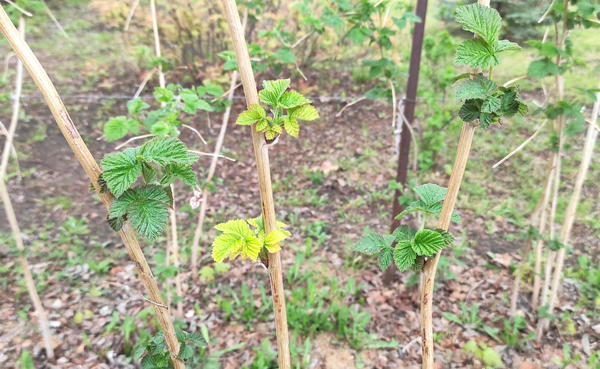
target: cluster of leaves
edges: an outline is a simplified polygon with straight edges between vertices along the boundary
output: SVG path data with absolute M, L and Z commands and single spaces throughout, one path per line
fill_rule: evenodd
M 301 94 L 293 90 L 287 91 L 290 83 L 290 79 L 279 79 L 281 80 L 267 81 L 263 81 L 263 88 L 259 93 L 259 98 L 261 102 L 269 106 L 271 115 L 269 117 L 264 108 L 260 105 L 251 105 L 249 109 L 241 113 L 237 119 L 236 123 L 240 125 L 250 125 L 254 124 L 257 131 L 265 133 L 265 137 L 269 140 L 273 140 L 284 130 L 293 137 L 298 137 L 300 127 L 299 126 L 298 120 L 312 121 L 319 117 L 317 110 L 311 105 L 311 101 L 306 98 Z
M 248 258 L 254 261 L 258 260 L 259 255 L 278 252 L 281 248 L 279 243 L 291 235 L 286 229 L 287 225 L 281 222 L 277 221 L 277 229 L 273 230 L 265 235 L 264 218 L 260 217 L 248 219 L 237 219 L 218 224 L 215 228 L 223 233 L 213 241 L 212 258 L 219 263 L 226 259 L 227 257 L 231 260 L 240 255 L 244 259 Z
M 521 99 L 518 87 L 505 87 L 499 86 L 494 82 L 480 74 L 478 74 L 469 79 L 465 79 L 458 84 L 456 90 L 456 99 L 465 100 L 459 111 L 459 116 L 463 121 L 468 122 L 479 120 L 479 123 L 482 128 L 487 128 L 490 124 L 499 123 L 502 117 L 510 117 L 516 114 L 524 115 L 528 112 L 528 107 Z
M 528 77 L 539 79 L 561 75 L 577 66 L 585 66 L 584 62 L 575 57 L 572 41 L 567 37 L 561 45 L 548 41 L 531 40 L 527 43 L 538 51 L 539 57 L 530 63 L 527 72 Z M 584 127 L 584 118 L 581 112 L 581 105 L 573 102 L 563 100 L 547 106 L 543 109 L 538 109 L 535 113 L 544 113 L 548 119 L 555 119 L 562 115 L 568 123 L 566 133 L 570 135 L 582 131 Z M 600 10 L 600 4 L 595 3 L 588 0 L 573 2 L 567 11 L 566 25 L 562 25 L 567 31 L 578 26 L 586 28 L 599 27 L 596 19 Z M 547 18 L 551 19 L 558 27 L 558 23 L 563 21 L 565 2 L 555 2 L 549 10 Z M 594 102 L 595 100 L 595 89 L 579 89 Z M 550 140 L 552 150 L 558 150 L 558 137 L 554 133 Z
M 180 128 L 185 118 L 183 114 L 194 115 L 199 110 L 210 112 L 223 110 L 231 102 L 221 98 L 224 92 L 220 86 L 209 83 L 196 88 L 184 88 L 180 85 L 170 84 L 165 88 L 157 87 L 154 91 L 154 98 L 160 106 L 154 110 L 150 110 L 151 106 L 139 97 L 131 100 L 127 103 L 128 114 L 112 118 L 104 125 L 104 133 L 107 140 L 112 141 L 120 139 L 129 134 L 139 134 L 141 126 L 155 135 L 163 135 L 178 136 Z
M 504 51 L 521 49 L 517 44 L 506 40 L 499 40 L 502 22 L 500 15 L 497 11 L 479 4 L 472 4 L 456 8 L 456 22 L 462 25 L 464 30 L 474 33 L 477 37 L 463 41 L 457 48 L 455 64 L 468 66 L 472 68 L 489 70 L 489 79 L 480 74 L 474 75 L 467 73 L 457 77 L 457 79 L 472 78 L 462 81 L 457 87 L 456 98 L 465 101 L 459 112 L 460 118 L 466 122 L 478 120 L 481 127 L 486 128 L 491 124 L 500 122 L 501 117 L 511 116 L 517 113 L 524 115 L 527 111 L 527 105 L 520 99 L 518 87 L 500 87 L 490 79 L 492 74 L 492 69 L 500 63 L 499 54 Z
M 414 270 L 421 268 L 426 258 L 432 257 L 444 248 L 453 243 L 453 237 L 445 230 L 425 228 L 423 223 L 420 229 L 413 229 L 407 226 L 400 226 L 391 234 L 381 235 L 367 230 L 363 236 L 355 246 L 353 250 L 369 255 L 375 255 L 378 259 L 380 269 L 385 270 L 394 262 L 401 271 Z M 398 215 L 398 219 L 409 213 L 420 213 L 427 215 L 440 216 L 443 201 L 446 193 L 446 189 L 434 184 L 426 184 L 413 188 L 420 199 L 410 203 L 404 211 Z M 452 221 L 459 221 L 458 214 L 452 213 Z
M 141 365 L 142 369 L 173 369 L 173 364 L 169 352 L 167 348 L 163 333 L 161 332 L 152 337 L 149 337 L 143 342 L 138 343 L 137 348 L 134 353 L 134 359 L 138 361 L 141 357 Z M 200 333 L 189 333 L 185 332 L 178 327 L 175 327 L 176 336 L 180 344 L 180 350 L 177 357 L 186 363 L 195 357 L 205 357 L 207 345 L 207 341 Z
M 380 82 L 366 94 L 366 98 L 391 98 L 392 94 L 390 86 L 390 81 L 399 89 L 398 83 L 404 78 L 404 74 L 392 57 L 393 43 L 391 39 L 400 31 L 406 28 L 407 24 L 420 22 L 420 19 L 405 2 L 389 0 L 377 1 L 361 0 L 357 2 L 353 2 L 346 0 L 334 0 L 333 3 L 337 5 L 337 12 L 331 11 L 326 19 L 326 24 L 339 29 L 346 27 L 347 31 L 343 39 L 348 39 L 355 45 L 361 45 L 366 42 L 369 46 L 373 45 L 377 47 L 379 58 L 362 61 L 369 70 L 369 79 Z M 399 14 L 402 12 L 400 16 L 392 17 L 393 27 L 375 21 L 386 18 L 388 14 Z
M 129 221 L 136 231 L 141 235 L 149 239 L 156 239 L 164 230 L 168 215 L 168 207 L 172 206 L 172 196 L 170 185 L 178 178 L 190 186 L 197 186 L 196 176 L 190 165 L 199 159 L 195 154 L 188 152 L 187 148 L 179 139 L 170 137 L 156 137 L 141 146 L 127 149 L 122 152 L 109 154 L 104 157 L 101 164 L 103 171 L 98 181 L 101 187 L 101 192 L 109 191 L 115 197 L 109 210 L 108 221 L 111 227 L 116 231 L 121 229 L 124 221 Z M 141 175 L 144 184 L 132 187 Z

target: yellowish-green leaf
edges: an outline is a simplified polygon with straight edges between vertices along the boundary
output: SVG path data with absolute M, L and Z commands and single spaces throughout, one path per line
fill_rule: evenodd
M 296 119 L 310 121 L 317 119 L 319 116 L 318 112 L 311 104 L 307 104 L 292 109 L 288 109 L 288 114 Z
M 288 237 L 288 235 L 280 230 L 275 230 L 267 234 L 265 238 L 265 246 L 267 250 L 271 253 L 278 252 L 281 248 L 279 243 Z
M 288 117 L 284 122 L 284 127 L 287 133 L 292 136 L 294 137 L 298 137 L 299 131 L 299 126 L 297 120 L 293 117 Z
M 262 120 L 266 117 L 266 113 L 264 109 L 259 105 L 255 104 L 256 105 L 251 105 L 249 109 L 241 113 L 236 120 L 236 124 L 243 125 L 250 125 L 258 122 Z

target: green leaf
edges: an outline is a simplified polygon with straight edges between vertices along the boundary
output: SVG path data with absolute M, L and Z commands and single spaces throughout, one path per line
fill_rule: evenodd
M 262 244 L 250 228 L 248 223 L 242 219 L 239 219 L 220 224 L 214 227 L 224 233 L 217 237 L 213 243 L 213 249 L 212 253 L 213 259 L 217 262 L 221 262 L 228 256 L 232 259 L 241 254 L 242 259 L 249 258 L 255 261 L 257 260 Z
M 442 229 L 435 229 L 434 231 L 438 232 L 442 237 L 446 246 L 448 246 L 454 243 L 454 237 L 448 232 Z
M 206 83 L 202 86 L 197 88 L 197 93 L 201 96 L 202 96 L 206 93 L 207 93 L 216 97 L 221 97 L 224 93 L 223 89 L 219 86 L 219 85 L 211 83 Z
M 522 48 L 516 43 L 512 42 L 508 40 L 500 40 L 494 47 L 495 52 L 497 53 L 505 51 L 514 50 L 519 50 Z
M 308 121 L 312 121 L 320 117 L 315 107 L 309 104 L 306 104 L 292 109 L 288 109 L 288 113 L 290 117 L 294 117 L 296 119 Z
M 158 136 L 164 136 L 169 134 L 173 131 L 172 130 L 171 126 L 167 123 L 163 121 L 159 121 L 152 125 L 151 129 L 150 130 L 153 135 Z
M 487 100 L 484 101 L 481 111 L 484 113 L 496 113 L 501 107 L 501 102 L 500 98 L 494 96 L 490 96 Z
M 502 20 L 498 12 L 491 8 L 478 4 L 470 4 L 472 5 L 461 6 L 456 9 L 455 20 L 462 25 L 464 30 L 477 34 L 490 45 L 494 45 L 498 41 Z
M 124 116 L 119 116 L 109 120 L 104 127 L 104 134 L 108 142 L 112 141 L 117 140 L 125 136 L 129 131 L 129 127 L 127 123 L 127 118 Z
M 157 172 L 155 168 L 150 164 L 146 163 L 142 163 L 142 175 L 144 179 L 144 181 L 148 184 L 150 184 L 156 180 Z
M 298 137 L 299 131 L 299 126 L 297 120 L 293 117 L 289 117 L 284 120 L 284 127 L 287 133 L 292 136 L 294 137 Z
M 459 110 L 459 117 L 465 122 L 470 122 L 475 120 L 479 118 L 480 114 L 480 104 L 477 102 L 481 100 L 471 99 L 473 100 L 468 100 L 463 104 Z
M 149 185 L 132 188 L 128 190 L 112 202 L 109 212 L 109 218 L 115 218 L 122 217 L 128 213 L 130 207 L 139 201 L 155 201 L 166 205 L 170 203 L 170 200 L 163 188 L 157 185 Z
M 289 47 L 281 47 L 275 52 L 273 56 L 280 60 L 283 63 L 294 63 L 296 62 L 296 58 L 292 51 L 293 50 Z
M 440 216 L 443 205 L 442 201 L 428 206 L 425 210 L 425 211 L 438 217 Z M 451 217 L 451 221 L 458 223 L 460 222 L 460 218 L 457 212 L 453 210 Z
M 265 236 L 265 247 L 269 253 L 275 253 L 281 249 L 280 242 L 287 238 L 288 234 L 281 230 L 274 230 Z
M 102 175 L 111 193 L 116 197 L 120 196 L 134 183 L 141 172 L 142 168 L 141 163 L 135 160 L 140 149 L 136 148 L 125 149 L 122 153 L 115 153 L 106 155 L 101 164 L 103 171 Z
M 281 97 L 289 86 L 291 80 L 287 79 L 279 79 L 281 80 L 267 81 L 263 81 L 263 89 L 259 93 L 259 97 L 261 101 L 272 106 L 277 106 Z
M 444 248 L 445 244 L 444 238 L 438 232 L 428 229 L 424 229 L 418 232 L 417 232 L 412 242 L 412 247 L 416 254 L 431 257 Z
M 294 108 L 302 105 L 309 104 L 310 100 L 306 99 L 303 95 L 295 91 L 288 91 L 283 94 L 279 102 L 280 106 L 286 109 Z
M 486 78 L 482 77 L 477 77 L 473 79 L 465 79 L 459 83 L 456 89 L 456 98 L 459 100 L 480 99 L 484 99 L 493 93 L 497 89 L 497 85 L 492 81 Z
M 128 101 L 127 104 L 128 111 L 130 115 L 132 115 L 136 116 L 142 112 L 142 111 L 147 109 L 151 106 L 145 102 L 140 98 L 139 97 Z
M 490 125 L 495 122 L 496 118 L 493 114 L 481 112 L 479 119 L 480 127 L 482 128 L 486 128 Z
M 353 251 L 364 253 L 368 255 L 373 255 L 378 253 L 386 247 L 390 247 L 394 241 L 395 237 L 389 235 L 383 236 L 370 231 L 366 229 L 365 233 L 355 246 Z
M 392 235 L 393 235 L 396 241 L 396 242 L 400 242 L 405 243 L 407 240 L 409 245 L 416 233 L 416 231 L 412 229 L 405 225 L 399 227 L 395 229 Z
M 184 183 L 190 186 L 194 186 L 197 185 L 197 180 L 196 175 L 192 168 L 187 164 L 168 164 L 165 168 L 165 173 L 160 183 L 164 185 L 173 183 L 174 179 L 177 178 L 181 179 Z
M 186 343 L 182 343 L 184 344 L 181 344 L 179 353 L 178 355 L 179 359 L 185 360 L 191 358 L 194 354 L 194 350 L 192 346 L 186 344 Z
M 266 113 L 264 109 L 260 105 L 254 104 L 256 105 L 251 105 L 249 109 L 241 113 L 236 121 L 236 124 L 241 125 L 250 125 L 258 122 L 265 119 Z
M 107 221 L 109 225 L 111 228 L 112 229 L 117 232 L 121 230 L 123 225 L 123 218 L 121 217 L 117 217 L 115 218 L 107 218 Z
M 393 249 L 390 247 L 386 247 L 379 253 L 378 258 L 378 260 L 379 266 L 382 271 L 384 271 L 392 264 L 393 258 Z
M 429 206 L 444 200 L 447 190 L 447 189 L 436 184 L 429 183 L 418 186 L 414 187 L 413 189 L 419 196 L 426 206 Z
M 455 62 L 456 65 L 466 65 L 475 68 L 481 68 L 486 69 L 498 65 L 500 61 L 494 49 L 493 49 L 483 40 L 478 38 L 466 40 L 457 47 Z
M 169 198 L 161 186 L 152 185 L 129 189 L 121 196 L 113 201 L 109 213 L 109 217 L 117 217 L 126 214 L 128 220 L 136 231 L 145 238 L 154 239 L 160 235 L 164 230 L 168 215 L 167 205 L 169 202 Z
M 553 42 L 543 42 L 535 40 L 530 40 L 526 42 L 532 46 L 539 50 L 541 56 L 548 58 L 553 58 L 564 52 L 555 46 Z
M 138 156 L 140 159 L 146 162 L 155 162 L 163 166 L 174 163 L 191 164 L 197 161 L 198 157 L 189 154 L 184 144 L 179 139 L 171 137 L 156 137 L 141 146 Z
M 556 75 L 560 73 L 559 67 L 553 62 L 549 59 L 545 58 L 545 59 L 538 60 L 531 63 L 528 68 L 527 75 L 533 78 L 543 78 L 547 76 Z
M 167 103 L 173 100 L 174 98 L 174 94 L 172 91 L 165 88 L 160 87 L 156 87 L 153 94 L 157 101 L 161 102 L 165 102 Z
M 394 261 L 400 271 L 404 271 L 412 269 L 413 266 L 416 260 L 417 255 L 412 248 L 410 243 L 398 243 L 394 249 L 393 255 Z

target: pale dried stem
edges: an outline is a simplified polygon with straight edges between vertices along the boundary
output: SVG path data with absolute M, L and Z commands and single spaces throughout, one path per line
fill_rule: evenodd
M 4 179 L 12 145 L 15 131 L 17 125 L 20 105 L 19 103 L 21 94 L 23 77 L 23 64 L 18 59 L 16 69 L 15 92 L 13 106 L 13 113 L 3 150 L 1 159 L 0 176 L 0 194 L 15 243 L 19 252 L 24 253 L 25 249 L 15 212 Z M 48 359 L 52 360 L 54 356 L 52 341 L 47 315 L 44 309 L 33 279 L 30 266 L 25 256 L 19 256 L 18 260 L 23 271 L 26 287 L 35 310 L 38 322 L 38 326 L 42 334 L 44 345 Z M 25 40 L 25 19 L 20 16 L 19 23 L 19 34 L 23 41 Z
M 516 148 L 503 158 L 492 166 L 492 170 L 496 168 L 521 150 L 538 135 L 547 122 L 548 121 L 544 121 L 544 122 L 540 124 L 533 134 L 529 137 L 522 143 Z
M 152 77 L 156 71 L 158 69 L 154 68 L 149 71 L 146 74 L 140 85 L 136 91 L 133 97 L 133 99 L 138 98 L 142 92 L 148 82 Z
M 130 26 L 130 24 L 137 8 L 139 4 L 140 0 L 132 0 L 132 2 L 130 8 L 124 27 L 124 31 L 127 32 Z
M 26 16 L 31 17 L 34 15 L 22 8 L 11 0 L 5 0 L 8 4 L 12 6 L 21 13 Z
M 553 276 L 549 301 L 549 307 L 548 312 L 552 314 L 556 304 L 560 287 L 560 281 L 562 274 L 566 249 L 566 245 L 569 243 L 572 229 L 575 220 L 575 216 L 581 193 L 582 188 L 589 168 L 599 131 L 594 129 L 600 112 L 600 92 L 596 94 L 596 101 L 593 108 L 592 115 L 592 124 L 588 127 L 581 161 L 570 200 L 565 213 L 560 235 L 560 241 L 564 246 L 559 249 Z
M 280 252 L 268 253 L 268 264 L 276 329 L 279 369 L 290 369 L 289 339 L 281 263 Z M 259 104 L 258 93 L 253 73 L 243 30 L 235 0 L 222 0 L 225 16 L 229 25 L 231 35 L 246 98 L 247 105 Z M 257 131 L 253 125 L 251 129 L 254 152 L 256 160 L 262 210 L 266 234 L 277 229 L 270 170 L 268 148 L 264 135 Z
M 542 197 L 540 200 L 538 208 L 532 213 L 532 224 L 537 224 L 538 234 L 544 234 L 546 228 L 548 211 L 547 212 L 555 176 L 556 162 L 556 155 L 552 155 L 552 158 L 549 164 L 548 174 Z M 532 300 L 531 307 L 536 310 L 539 305 L 539 297 L 541 286 L 542 257 L 543 253 L 543 240 L 538 239 L 535 243 L 534 279 L 532 293 Z
M 10 20 L 3 7 L 0 6 L 0 30 L 4 35 L 13 49 L 19 57 L 40 90 L 58 126 L 77 159 L 88 176 L 104 205 L 108 209 L 113 199 L 109 193 L 100 193 L 100 186 L 98 180 L 101 170 L 82 139 L 49 77 L 38 60 L 24 40 L 19 36 L 18 32 Z M 119 233 L 128 252 L 149 294 L 149 299 L 164 306 L 159 288 L 136 237 L 134 232 L 129 223 L 125 223 L 123 227 Z M 163 331 L 168 349 L 174 364 L 174 369 L 184 369 L 185 365 L 177 356 L 179 352 L 179 345 L 168 310 L 159 305 L 154 305 L 156 316 Z
M 118 150 L 122 148 L 135 141 L 146 138 L 152 137 L 155 135 L 151 134 L 146 134 L 142 135 L 136 136 L 130 138 L 124 142 L 120 144 L 115 147 L 115 150 Z
M 191 130 L 202 142 L 202 143 L 206 145 L 207 143 L 205 139 L 203 137 L 198 130 L 193 127 L 186 124 L 182 124 L 182 127 Z
M 68 39 L 69 39 L 69 35 L 67 34 L 65 30 L 55 16 L 48 6 L 45 1 L 43 1 L 47 15 L 49 16 L 55 25 L 59 30 L 64 37 Z
M 21 174 L 20 167 L 19 165 L 17 152 L 15 148 L 14 143 L 11 143 L 10 148 L 10 153 L 13 157 L 15 162 L 16 170 L 18 178 L 21 179 Z M 6 136 L 8 136 L 8 131 L 2 122 L 0 120 L 0 134 Z M 5 172 L 2 172 L 1 175 L 5 175 Z M 5 165 L 8 165 L 8 161 L 7 159 L 7 164 Z
M 173 247 L 172 249 L 173 265 L 176 269 L 175 284 L 175 291 L 177 296 L 183 298 L 183 291 L 180 272 L 179 268 L 180 266 L 178 240 L 177 228 L 176 213 L 175 201 L 173 201 L 173 205 L 171 209 L 169 209 L 169 214 L 171 230 L 171 243 Z M 180 298 L 177 303 L 177 313 L 180 318 L 184 317 L 183 316 L 183 304 Z M 174 199 L 175 197 L 175 188 L 172 183 L 171 189 Z
M 173 208 L 169 209 L 169 213 L 171 232 L 171 236 L 170 240 L 167 240 L 167 250 L 172 250 L 173 263 L 175 267 L 179 267 L 179 247 L 177 233 L 177 224 L 175 210 L 175 190 L 174 186 L 171 186 L 173 195 Z M 152 23 L 154 42 L 155 54 L 157 58 L 161 58 L 161 50 L 156 9 L 156 0 L 150 0 L 150 4 Z M 181 284 L 181 278 L 179 269 L 177 269 L 175 277 L 175 288 L 177 296 L 183 298 Z M 159 86 L 164 89 L 166 85 L 165 76 L 162 69 L 162 64 L 159 64 L 157 68 L 159 79 Z M 180 316 L 183 316 L 181 301 L 179 301 L 177 305 L 177 310 Z M 165 106 L 167 104 L 162 101 L 161 106 Z M 200 136 L 201 140 L 205 142 L 201 135 Z M 199 134 L 196 130 L 192 129 L 194 131 Z
M 159 34 L 155 0 L 150 0 L 150 4 L 152 21 L 153 34 L 154 40 L 155 54 L 157 58 L 161 58 L 161 50 Z M 159 63 L 158 68 L 159 80 L 159 86 L 164 89 L 166 84 L 164 74 L 162 69 L 162 65 Z
M 353 105 L 358 103 L 368 98 L 365 96 L 363 96 L 347 104 L 343 107 L 336 113 L 335 117 L 340 117 L 346 109 Z
M 17 126 L 20 112 L 20 102 L 22 90 L 23 78 L 23 65 L 21 61 L 17 60 L 15 82 L 11 120 L 6 133 L 6 139 L 0 163 L 0 178 L 3 179 L 6 174 L 11 149 L 14 150 L 13 141 Z M 19 23 L 19 34 L 22 39 L 25 40 L 25 19 L 20 16 Z M 15 154 L 16 156 L 16 149 Z
M 203 225 L 207 209 L 210 192 L 205 189 L 202 190 L 203 199 L 200 210 L 197 224 L 194 235 L 191 252 L 192 279 L 197 280 L 198 274 L 198 263 L 199 245 L 203 230 Z M 215 173 L 218 160 L 222 155 L 220 155 L 228 125 L 232 104 L 229 104 L 224 113 L 221 126 L 214 150 L 208 173 L 206 179 L 206 183 L 210 182 Z M 232 100 L 239 75 L 237 70 L 232 73 L 229 92 L 228 91 L 227 99 Z

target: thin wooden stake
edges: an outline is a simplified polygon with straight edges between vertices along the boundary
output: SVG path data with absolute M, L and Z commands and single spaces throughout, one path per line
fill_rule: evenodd
M 161 58 L 161 51 L 159 35 L 157 18 L 155 0 L 150 0 L 150 4 L 152 21 L 154 41 L 155 51 L 157 58 Z M 158 66 L 159 84 L 160 87 L 165 88 L 165 77 L 162 69 L 162 65 L 160 62 Z
M 448 230 L 456 202 L 460 186 L 464 175 L 475 130 L 475 126 L 469 123 L 463 123 L 451 176 L 449 181 L 448 188 L 443 204 L 441 213 L 437 225 L 438 229 Z M 421 296 L 421 313 L 423 354 L 422 365 L 422 369 L 434 369 L 434 363 L 433 329 L 432 324 L 432 304 L 435 276 L 437 266 L 441 253 L 438 253 L 435 257 L 426 261 L 423 268 L 422 273 L 423 286 Z
M 19 256 L 17 259 L 20 264 L 23 271 L 26 287 L 33 305 L 38 322 L 38 326 L 42 334 L 44 345 L 48 359 L 53 360 L 54 354 L 52 343 L 52 338 L 46 313 L 36 289 L 35 283 L 32 276 L 30 266 L 25 256 Z M 24 244 L 21 235 L 20 230 L 4 179 L 3 177 L 0 177 L 0 198 L 4 205 L 5 211 L 17 248 L 21 254 L 25 252 Z
M 445 198 L 443 202 L 441 213 L 437 224 L 437 228 L 447 231 L 451 221 L 451 216 L 454 210 L 460 187 L 464 174 L 469 155 L 476 126 L 469 123 L 463 123 L 458 144 L 456 155 Z M 421 292 L 421 310 L 422 348 L 423 352 L 422 365 L 423 369 L 434 369 L 434 348 L 432 319 L 434 283 L 437 266 L 440 258 L 441 252 L 433 258 L 426 261 L 423 267 L 422 274 L 422 278 L 423 284 Z M 490 0 L 478 0 L 478 4 L 489 7 Z
M 191 250 L 192 279 L 197 280 L 198 278 L 198 264 L 199 245 L 203 230 L 203 225 L 210 195 L 210 191 L 203 189 L 202 192 L 202 202 Z M 231 111 L 232 104 L 229 104 L 226 109 L 223 116 L 222 123 L 215 146 L 206 180 L 207 184 L 211 180 L 214 175 L 222 147 L 227 129 Z M 232 73 L 230 87 L 227 97 L 227 99 L 232 100 L 239 74 L 237 70 Z
M 583 152 L 582 159 L 578 170 L 573 192 L 566 210 L 560 236 L 560 241 L 564 246 L 558 251 L 556 263 L 553 276 L 549 302 L 549 308 L 548 312 L 552 314 L 557 301 L 565 255 L 567 245 L 570 239 L 571 231 L 574 223 L 576 211 L 584 182 L 588 171 L 596 141 L 598 136 L 598 132 L 595 127 L 600 111 L 600 92 L 596 94 L 596 100 L 592 114 L 592 123 L 588 127 Z M 542 330 L 548 322 L 541 322 Z
M 105 207 L 109 210 L 113 197 L 108 193 L 99 193 L 100 187 L 98 180 L 101 170 L 76 128 L 56 90 L 52 82 L 37 58 L 27 44 L 19 35 L 2 6 L 0 6 L 0 30 L 26 68 L 42 94 L 55 119 L 58 126 L 74 154 L 91 181 Z M 135 235 L 134 231 L 129 224 L 125 223 L 122 229 L 119 233 L 126 248 L 149 294 L 150 299 L 156 303 L 164 305 L 159 288 Z M 162 306 L 153 304 L 158 319 L 164 334 L 167 346 L 174 364 L 174 369 L 185 369 L 185 364 L 177 358 L 180 348 L 168 310 Z
M 17 59 L 14 101 L 13 106 L 13 113 L 10 125 L 7 134 L 1 159 L 0 172 L 0 197 L 4 205 L 6 214 L 17 249 L 22 253 L 26 252 L 16 216 L 4 179 L 14 136 L 18 120 L 23 77 L 23 64 Z M 18 261 L 23 271 L 26 287 L 35 310 L 38 322 L 38 326 L 42 334 L 44 344 L 47 356 L 50 360 L 54 359 L 54 354 L 50 330 L 46 312 L 37 291 L 31 272 L 30 266 L 26 257 L 23 255 L 18 257 Z M 20 16 L 19 23 L 19 33 L 22 39 L 25 40 L 25 19 Z
M 537 225 L 539 234 L 543 235 L 546 228 L 548 212 L 548 207 L 555 177 L 556 165 L 556 155 L 553 154 L 549 172 L 547 178 L 543 196 L 540 202 L 539 217 Z M 533 285 L 531 305 L 533 309 L 537 309 L 539 305 L 539 299 L 542 282 L 542 260 L 544 243 L 542 239 L 538 239 L 535 244 L 534 278 Z
M 139 4 L 140 0 L 132 0 L 131 7 L 130 5 L 130 10 L 126 19 L 125 25 L 124 26 L 124 30 L 125 32 L 128 31 L 131 22 L 135 12 Z
M 69 39 L 69 37 L 65 30 L 54 15 L 53 13 L 48 6 L 45 1 L 42 0 L 43 4 L 44 4 L 47 15 L 48 15 L 64 37 L 68 39 Z
M 170 228 L 171 226 L 170 239 L 167 237 L 167 248 L 170 248 L 172 252 L 173 264 L 177 269 L 175 277 L 175 290 L 178 297 L 183 298 L 183 290 L 181 284 L 180 270 L 178 269 L 179 265 L 179 247 L 177 233 L 177 223 L 175 209 L 175 187 L 171 185 L 171 189 L 173 198 L 173 208 L 169 209 Z M 156 58 L 161 58 L 161 50 L 156 9 L 156 0 L 151 0 L 150 3 L 155 52 Z M 161 88 L 165 88 L 166 84 L 165 76 L 162 69 L 162 65 L 160 62 L 158 66 L 159 85 Z M 177 303 L 177 313 L 181 318 L 183 315 L 183 306 L 180 298 Z M 167 259 L 169 256 L 169 252 L 167 252 Z M 160 105 L 165 106 L 164 102 Z
M 4 179 L 8 165 L 10 151 L 14 144 L 12 144 L 16 129 L 20 112 L 20 102 L 22 90 L 23 72 L 23 65 L 21 61 L 17 59 L 14 96 L 11 119 L 6 135 L 6 142 L 2 152 L 2 155 L 0 165 L 0 179 Z M 25 40 L 25 19 L 21 16 L 19 19 L 19 33 L 22 39 Z
M 288 333 L 286 309 L 280 256 L 280 252 L 268 253 L 268 266 L 270 277 L 277 337 L 278 359 L 280 369 L 290 369 L 289 337 Z M 235 0 L 222 0 L 223 10 L 229 26 L 234 48 L 248 106 L 260 103 L 243 30 Z M 266 234 L 277 229 L 269 163 L 268 146 L 265 140 L 264 134 L 257 132 L 253 125 L 251 129 L 253 146 L 256 159 L 262 210 Z

